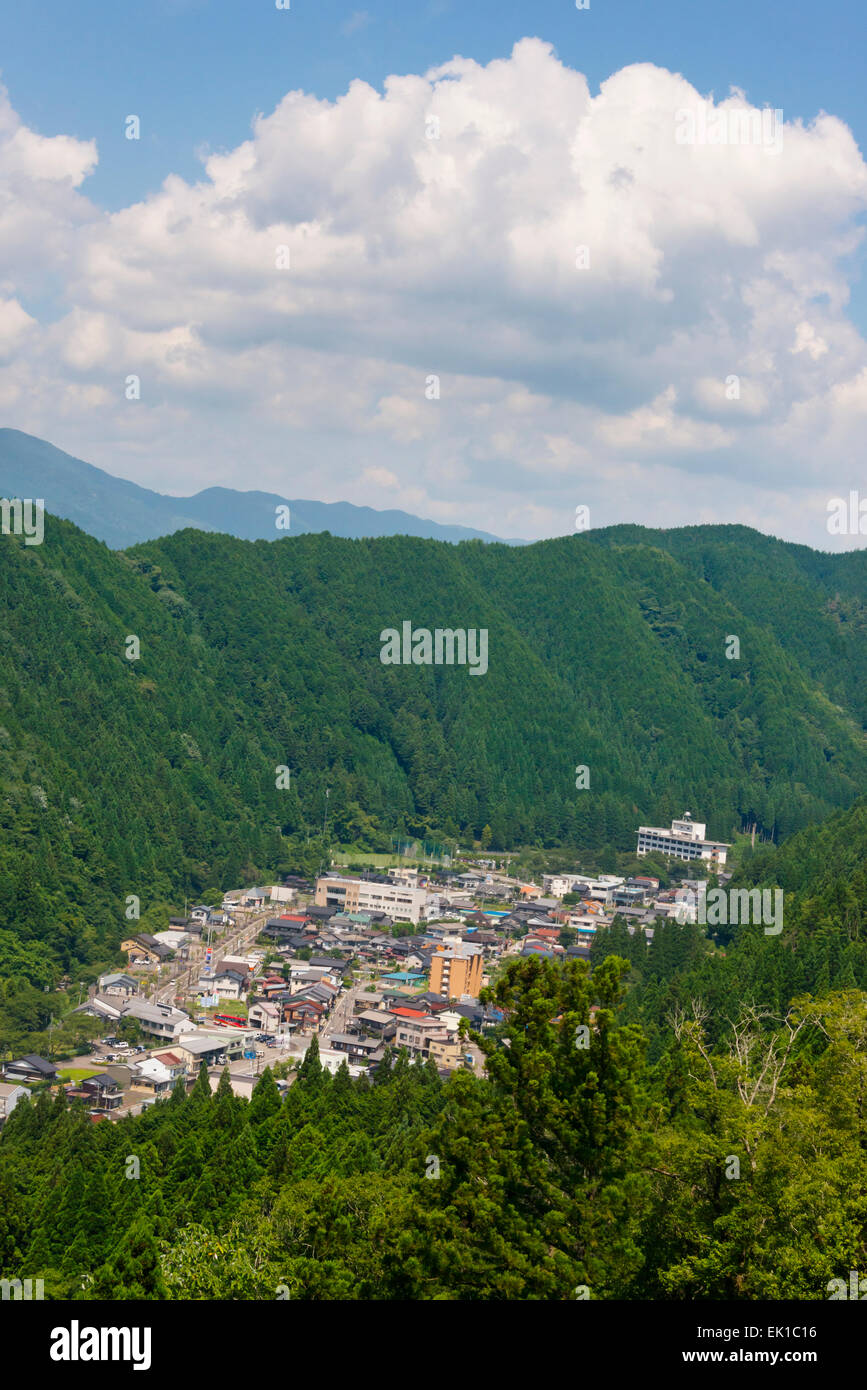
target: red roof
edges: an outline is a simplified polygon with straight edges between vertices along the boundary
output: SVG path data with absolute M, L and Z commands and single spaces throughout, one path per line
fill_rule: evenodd
M 403 1017 L 416 1018 L 420 1019 L 427 1016 L 425 1010 L 418 1010 L 403 1006 L 399 1006 L 390 1010 L 391 1013 Z

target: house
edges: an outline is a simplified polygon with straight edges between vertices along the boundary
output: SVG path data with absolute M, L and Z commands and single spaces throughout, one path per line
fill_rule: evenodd
M 57 1068 L 50 1062 L 35 1054 L 28 1054 L 19 1059 L 6 1063 L 4 1067 L 4 1079 L 9 1083 L 29 1081 L 30 1082 L 46 1081 L 53 1082 L 57 1080 Z
M 29 1098 L 31 1093 L 29 1089 L 19 1084 L 10 1082 L 8 1083 L 0 1083 L 0 1126 L 11 1115 L 19 1101 Z
M 430 1033 L 425 1055 L 433 1059 L 440 1070 L 445 1069 L 452 1070 L 461 1065 L 463 1058 L 463 1045 L 456 1035 L 450 1033 L 445 1035 Z
M 171 1090 L 175 1079 L 171 1069 L 155 1058 L 149 1058 L 134 1065 L 132 1084 L 135 1089 L 145 1089 L 151 1091 L 154 1095 L 165 1094 Z
M 170 1074 L 173 1081 L 187 1074 L 189 1068 L 188 1064 L 179 1051 L 165 1050 L 163 1051 L 154 1051 L 151 1055 L 151 1059 L 160 1063 Z
M 248 1022 L 261 1030 L 276 1031 L 280 1024 L 282 1012 L 279 1002 L 262 999 L 258 999 L 251 1003 L 248 1012 Z
M 101 975 L 98 980 L 98 992 L 105 996 L 110 997 L 128 998 L 138 993 L 138 982 L 132 977 L 126 974 L 115 973 Z
M 97 1018 L 105 1022 L 113 1023 L 119 1020 L 128 1001 L 128 997 L 97 994 L 71 1012 L 80 1013 Z
M 353 1003 L 353 1011 L 356 1016 L 368 1010 L 376 1011 L 382 1003 L 383 995 L 380 991 L 364 991 L 355 997 Z
M 214 1035 L 184 1035 L 170 1051 L 186 1063 L 189 1068 L 197 1072 L 202 1062 L 209 1066 L 217 1065 L 220 1056 L 235 1057 L 242 1055 L 244 1044 L 243 1036 L 228 1033 L 220 1038 Z
M 346 962 L 340 959 L 326 956 L 311 956 L 309 963 L 310 968 L 323 968 L 329 973 L 336 974 L 338 984 L 348 967 Z
M 303 998 L 284 1003 L 283 1010 L 284 1022 L 295 1025 L 301 1031 L 317 1031 L 320 1021 L 325 1011 L 324 1005 Z
M 394 1047 L 407 1049 L 411 1056 L 430 1056 L 433 1042 L 437 1044 L 441 1055 L 445 1053 L 451 1056 L 450 1045 L 453 1052 L 456 1040 L 455 1033 L 442 1026 L 440 1021 L 430 1016 L 424 1016 L 413 1021 L 402 1016 L 398 1021 L 394 1042 Z M 458 1054 L 454 1053 L 454 1061 L 458 1061 Z
M 284 992 L 288 992 L 287 982 L 282 976 L 270 975 L 257 982 L 257 988 L 266 999 L 276 997 Z
M 381 1039 L 389 1039 L 394 1036 L 396 1029 L 396 1021 L 391 1013 L 379 1010 L 366 1009 L 355 1016 L 365 1032 Z
M 209 979 L 214 991 L 221 999 L 240 1000 L 247 991 L 247 977 L 233 968 L 223 968 L 218 970 L 214 976 Z
M 116 1110 L 122 1105 L 123 1097 L 120 1084 L 113 1076 L 103 1073 L 96 1073 L 64 1088 L 69 1099 L 83 1099 L 92 1110 L 99 1110 L 105 1112 Z
M 162 1004 L 153 1004 L 137 997 L 128 1001 L 123 1007 L 123 1017 L 131 1017 L 136 1020 L 143 1031 L 164 1040 L 174 1039 L 185 1032 L 194 1031 L 194 1026 L 187 1012 Z
M 360 1037 L 355 1035 L 340 1033 L 333 1033 L 329 1040 L 333 1050 L 345 1053 L 349 1057 L 357 1061 L 365 1061 L 377 1050 L 380 1044 L 377 1039 Z
M 253 887 L 243 892 L 240 901 L 241 906 L 247 908 L 259 908 L 263 907 L 270 897 L 270 890 L 262 887 Z
M 151 935 L 145 933 L 141 933 L 121 943 L 121 949 L 127 953 L 129 964 L 154 968 L 170 959 L 173 953 L 171 949 Z
M 259 1081 L 260 1077 L 248 1071 L 240 1073 L 229 1073 L 229 1084 L 234 1097 L 247 1100 L 251 1099 L 254 1090 Z M 223 1074 L 223 1069 L 219 1066 L 215 1069 L 210 1069 L 208 1078 L 212 1093 L 216 1092 L 220 1084 Z
M 336 1049 L 326 1048 L 321 1048 L 319 1056 L 322 1067 L 334 1075 L 345 1065 L 353 1078 L 362 1074 L 365 1069 L 356 1063 L 351 1063 L 346 1053 Z

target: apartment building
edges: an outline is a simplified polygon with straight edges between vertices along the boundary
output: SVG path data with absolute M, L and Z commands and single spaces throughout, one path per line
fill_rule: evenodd
M 442 914 L 439 895 L 422 888 L 413 888 L 403 884 L 391 882 L 379 882 L 329 875 L 318 879 L 316 884 L 315 905 L 321 907 L 335 907 L 347 914 L 361 911 L 384 912 L 395 922 L 408 922 L 413 924 L 437 918 Z
M 482 947 L 459 943 L 437 947 L 431 957 L 429 991 L 446 999 L 459 999 L 463 996 L 477 997 L 482 986 L 483 958 Z
M 637 852 L 639 858 L 651 852 L 661 853 L 668 857 L 687 861 L 694 860 L 707 861 L 712 868 L 724 865 L 730 844 L 706 840 L 706 824 L 693 821 L 691 814 L 686 811 L 680 819 L 672 820 L 670 829 L 641 826 L 638 831 Z

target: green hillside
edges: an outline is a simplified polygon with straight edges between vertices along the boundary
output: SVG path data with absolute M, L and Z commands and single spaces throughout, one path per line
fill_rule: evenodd
M 291 868 L 307 836 L 320 834 L 328 789 L 328 834 L 370 850 L 386 847 L 392 831 L 472 839 L 488 829 L 493 847 L 562 844 L 577 852 L 632 847 L 638 821 L 664 821 L 689 807 L 721 839 L 753 819 L 779 839 L 855 800 L 867 772 L 862 692 L 845 672 L 865 664 L 859 570 L 852 557 L 819 557 L 736 528 L 700 528 L 696 543 L 720 558 L 711 580 L 697 573 L 697 555 L 666 553 L 657 535 L 632 528 L 520 547 L 393 538 L 351 542 L 320 534 L 253 543 L 191 530 L 118 554 L 66 523 L 47 518 L 45 545 L 28 547 L 14 536 L 0 538 L 0 775 L 3 835 L 0 853 L 0 957 L 4 974 L 51 986 L 62 972 L 109 961 L 126 929 L 125 899 L 180 902 Z M 380 660 L 380 632 L 408 620 L 416 627 L 488 628 L 489 669 L 482 677 L 461 666 L 385 666 Z M 798 596 L 773 607 L 773 622 L 736 582 L 739 571 Z M 292 769 L 291 791 L 275 788 L 276 768 Z M 741 660 L 725 659 L 728 635 L 740 638 Z M 574 788 L 579 763 L 590 768 L 589 790 Z M 140 639 L 140 660 L 126 660 L 127 637 Z

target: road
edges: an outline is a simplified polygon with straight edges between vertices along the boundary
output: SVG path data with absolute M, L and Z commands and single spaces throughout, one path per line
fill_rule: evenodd
M 366 983 L 360 980 L 339 996 L 331 1014 L 320 1033 L 320 1047 L 330 1047 L 329 1039 L 335 1033 L 344 1033 L 348 1031 L 347 1025 L 354 1015 L 354 1001 L 364 989 Z
M 214 964 L 228 955 L 245 953 L 253 943 L 265 923 L 271 915 L 271 910 L 248 915 L 239 909 L 237 924 L 227 936 L 219 941 L 214 940 L 212 944 L 212 960 Z M 172 1004 L 179 993 L 188 992 L 197 981 L 204 966 L 206 947 L 204 943 L 196 943 L 192 948 L 192 954 L 189 963 L 176 962 L 170 967 L 172 972 L 168 980 L 163 984 L 159 985 L 152 997 L 153 1002 Z M 245 921 L 240 920 L 241 916 L 246 917 Z

